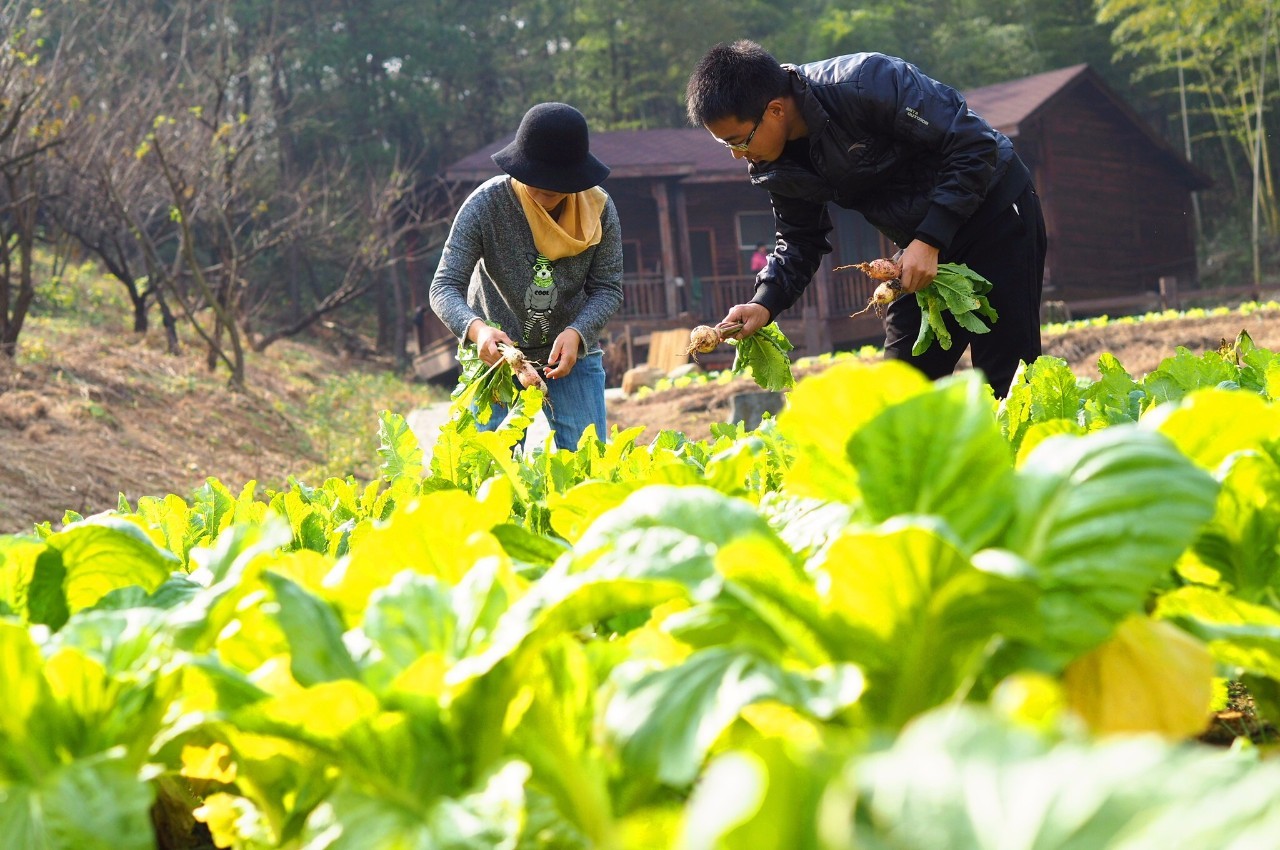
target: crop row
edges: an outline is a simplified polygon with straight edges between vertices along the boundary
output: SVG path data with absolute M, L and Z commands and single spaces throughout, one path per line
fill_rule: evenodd
M 508 427 L 480 434 L 462 416 L 443 429 L 429 466 L 402 416 L 384 413 L 379 432 L 382 479 L 235 491 L 212 479 L 190 499 L 172 495 L 0 539 L 0 675 L 0 831 L 7 849 L 195 847 L 202 833 L 224 848 L 401 848 L 803 848 L 1260 847 L 1280 832 L 1280 767 L 1245 738 L 1229 749 L 1195 743 L 1232 682 L 1246 689 L 1262 717 L 1280 713 L 1280 359 L 1244 338 L 1200 357 L 1182 350 L 1140 380 L 1104 354 L 1097 382 L 1074 378 L 1063 362 L 1044 357 L 1021 372 L 1008 399 L 998 403 L 974 373 L 930 383 L 901 363 L 839 362 L 795 387 L 784 413 L 752 433 L 724 426 L 706 443 L 669 432 L 639 446 L 638 430 L 584 438 L 576 452 L 516 445 L 541 400 L 530 391 Z

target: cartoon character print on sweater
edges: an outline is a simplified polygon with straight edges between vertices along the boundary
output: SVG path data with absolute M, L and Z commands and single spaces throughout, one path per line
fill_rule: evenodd
M 551 260 L 540 254 L 528 256 L 531 262 L 533 273 L 532 281 L 526 291 L 524 301 L 527 314 L 523 325 L 524 345 L 529 346 L 546 345 L 551 333 L 550 315 L 558 300 L 558 295 L 554 279 L 554 268 Z

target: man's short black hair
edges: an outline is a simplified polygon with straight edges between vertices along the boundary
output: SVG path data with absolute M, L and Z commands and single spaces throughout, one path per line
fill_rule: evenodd
M 720 43 L 709 50 L 697 64 L 687 84 L 686 93 L 687 114 L 691 125 L 701 126 L 730 117 L 743 121 L 754 121 L 762 115 L 770 101 L 786 92 L 788 85 L 788 74 L 771 54 L 754 41 L 740 40 L 730 44 Z

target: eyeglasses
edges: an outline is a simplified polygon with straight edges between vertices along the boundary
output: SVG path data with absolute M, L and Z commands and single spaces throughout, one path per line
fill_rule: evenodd
M 720 139 L 721 143 L 731 150 L 741 152 L 747 152 L 751 142 L 756 132 L 761 124 L 765 113 L 762 113 L 755 123 L 752 129 L 744 141 L 740 143 L 730 143 Z

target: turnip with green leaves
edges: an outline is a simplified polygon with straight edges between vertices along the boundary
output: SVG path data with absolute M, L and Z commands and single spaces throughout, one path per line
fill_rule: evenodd
M 723 322 L 715 326 L 700 325 L 691 332 L 690 344 L 686 350 L 688 354 L 709 353 L 721 344 L 727 343 L 736 349 L 732 372 L 743 375 L 749 368 L 753 379 L 765 390 L 778 391 L 794 386 L 794 378 L 787 353 L 794 347 L 776 324 L 771 323 L 747 337 L 735 338 L 744 326 L 741 322 Z
M 982 334 L 990 331 L 989 323 L 994 323 L 999 317 L 986 298 L 992 284 L 965 264 L 943 263 L 938 266 L 937 273 L 930 285 L 915 293 L 921 313 L 920 331 L 912 349 L 912 355 L 922 354 L 935 339 L 944 351 L 952 346 L 952 337 L 943 317 L 944 312 L 950 312 L 957 324 L 974 333 Z M 868 262 L 836 267 L 833 272 L 855 267 L 872 279 L 881 281 L 874 291 L 865 308 L 851 315 L 855 317 L 872 310 L 882 318 L 887 308 L 906 292 L 899 279 L 901 268 L 894 260 L 882 258 Z
M 458 356 L 462 369 L 458 384 L 451 395 L 454 410 L 464 410 L 473 407 L 477 422 L 487 423 L 492 415 L 494 404 L 511 406 L 521 390 L 535 387 L 545 394 L 549 391 L 536 362 L 531 360 L 517 347 L 500 342 L 497 347 L 501 356 L 492 364 L 483 363 L 474 345 L 460 345 Z M 543 402 L 549 406 L 549 399 Z

